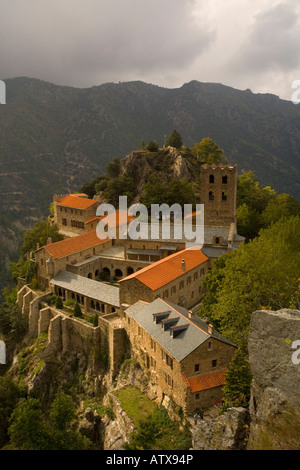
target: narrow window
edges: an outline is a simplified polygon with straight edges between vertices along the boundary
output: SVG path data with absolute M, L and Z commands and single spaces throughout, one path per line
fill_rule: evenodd
M 222 184 L 227 184 L 227 175 L 223 175 L 225 176 L 222 176 Z
M 209 177 L 209 183 L 214 183 L 214 175 L 211 174 Z
M 212 191 L 210 191 L 209 194 L 209 201 L 214 201 L 214 195 Z

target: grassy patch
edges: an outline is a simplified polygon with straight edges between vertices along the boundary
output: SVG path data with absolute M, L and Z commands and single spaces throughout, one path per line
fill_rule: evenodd
M 191 446 L 191 436 L 189 430 L 186 428 L 182 430 L 177 422 L 173 422 L 169 417 L 167 412 L 164 408 L 157 405 L 145 395 L 137 387 L 129 386 L 117 392 L 116 395 L 121 404 L 122 408 L 126 411 L 134 423 L 137 429 L 130 437 L 130 442 L 126 445 L 126 449 L 131 450 L 141 449 L 144 450 L 188 450 Z

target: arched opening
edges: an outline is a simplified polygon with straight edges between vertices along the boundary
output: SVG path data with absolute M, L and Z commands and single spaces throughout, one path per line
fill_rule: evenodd
M 109 280 L 110 278 L 110 269 L 106 267 L 105 266 L 102 270 L 101 277 L 104 280 Z
M 92 277 L 92 273 L 89 273 L 87 277 L 90 279 L 92 279 L 93 275 Z
M 134 269 L 131 267 L 127 267 L 127 275 L 130 275 L 134 273 Z
M 116 269 L 115 272 L 115 277 L 118 278 L 122 278 L 123 276 L 123 274 L 121 270 L 120 269 Z
M 99 280 L 100 276 L 100 271 L 98 268 L 95 272 L 95 279 L 98 280 Z

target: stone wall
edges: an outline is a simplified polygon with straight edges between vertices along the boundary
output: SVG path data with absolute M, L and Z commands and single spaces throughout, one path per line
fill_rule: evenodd
M 121 324 L 117 324 L 114 320 L 115 316 L 99 317 L 99 325 L 95 327 L 78 319 L 71 317 L 59 310 L 51 306 L 46 306 L 42 307 L 42 302 L 48 294 L 44 294 L 40 297 L 32 290 L 28 286 L 24 286 L 18 293 L 18 304 L 22 311 L 29 321 L 29 334 L 33 337 L 37 337 L 42 333 L 48 332 L 48 344 L 45 349 L 43 354 L 46 356 L 50 354 L 57 355 L 69 351 L 78 351 L 87 356 L 92 364 L 109 368 L 112 376 L 116 374 L 126 350 L 126 336 Z

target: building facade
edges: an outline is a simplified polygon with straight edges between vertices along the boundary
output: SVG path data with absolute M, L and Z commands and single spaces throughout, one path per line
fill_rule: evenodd
M 178 404 L 186 414 L 191 415 L 197 409 L 210 407 L 213 400 L 219 400 L 222 396 L 222 387 L 225 382 L 225 373 L 229 363 L 236 349 L 235 345 L 222 336 L 218 332 L 182 307 L 161 299 L 157 299 L 150 303 L 140 301 L 127 308 L 124 313 L 124 323 L 129 338 L 133 353 L 146 372 L 150 373 L 150 382 L 158 395 L 158 399 L 166 395 Z

